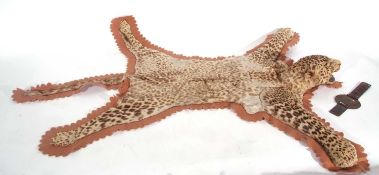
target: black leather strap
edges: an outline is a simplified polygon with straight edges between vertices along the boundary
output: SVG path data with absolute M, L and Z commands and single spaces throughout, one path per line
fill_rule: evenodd
M 338 104 L 332 108 L 329 112 L 337 116 L 339 116 L 343 114 L 347 109 L 347 108 L 342 105 Z
M 352 92 L 347 95 L 355 99 L 359 99 L 370 87 L 371 85 L 367 83 L 363 82 L 361 82 Z
M 361 104 L 358 100 L 358 98 L 362 96 L 370 87 L 371 85 L 365 82 L 361 82 L 352 92 L 347 95 L 342 94 L 335 97 L 335 101 L 337 102 L 337 105 L 330 110 L 329 112 L 337 116 L 341 116 L 347 109 L 358 109 L 361 105 Z

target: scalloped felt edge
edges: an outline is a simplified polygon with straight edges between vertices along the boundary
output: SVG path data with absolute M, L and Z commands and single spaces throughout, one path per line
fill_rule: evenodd
M 77 150 L 82 148 L 95 141 L 110 135 L 116 131 L 136 129 L 157 121 L 161 120 L 175 112 L 187 109 L 203 109 L 226 108 L 230 108 L 236 112 L 238 116 L 247 121 L 256 121 L 265 119 L 269 123 L 297 140 L 304 142 L 315 154 L 319 158 L 321 166 L 331 171 L 358 172 L 364 172 L 368 170 L 369 166 L 366 153 L 362 152 L 365 150 L 360 145 L 353 143 L 356 148 L 358 156 L 358 164 L 352 167 L 343 169 L 336 167 L 332 162 L 320 144 L 310 137 L 291 127 L 264 112 L 259 112 L 255 114 L 248 114 L 240 104 L 227 102 L 212 103 L 196 105 L 176 106 L 158 114 L 140 121 L 119 125 L 104 129 L 87 137 L 80 139 L 71 145 L 63 147 L 56 147 L 51 144 L 51 138 L 58 132 L 66 131 L 74 128 L 90 120 L 110 108 L 116 105 L 117 100 L 121 97 L 128 91 L 129 84 L 129 80 L 126 78 L 119 88 L 119 93 L 115 96 L 111 97 L 109 102 L 104 106 L 97 109 L 88 114 L 87 117 L 69 125 L 59 127 L 55 127 L 46 132 L 42 137 L 41 142 L 38 149 L 45 154 L 52 156 L 65 156 Z M 112 19 L 111 30 L 118 46 L 120 50 L 128 59 L 127 74 L 133 74 L 135 70 L 134 67 L 136 62 L 135 57 L 126 47 L 119 32 L 119 25 L 121 21 L 126 20 L 130 24 L 133 35 L 146 47 L 152 48 L 163 52 L 173 57 L 180 59 L 203 59 L 212 60 L 223 59 L 226 57 L 209 58 L 205 58 L 197 56 L 188 57 L 188 56 L 179 55 L 152 44 L 141 35 L 137 27 L 135 19 L 131 16 L 124 17 Z M 290 65 L 293 61 L 290 59 L 284 60 L 286 59 L 285 55 L 288 50 L 288 48 L 296 44 L 299 39 L 299 35 L 295 34 L 282 51 L 279 58 L 286 61 L 286 63 Z M 303 100 L 304 107 L 311 110 L 311 105 L 310 100 L 313 95 L 313 91 L 317 89 L 317 87 L 305 92 Z M 270 37 L 269 35 L 264 42 L 246 53 L 247 54 L 258 48 L 258 47 L 267 42 Z M 342 84 L 336 82 L 333 86 L 337 87 Z M 326 120 L 320 118 L 321 121 L 328 125 L 330 124 L 324 121 Z M 16 90 L 15 94 L 21 92 Z M 15 99 L 18 99 L 17 94 Z M 77 93 L 76 91 L 71 93 Z

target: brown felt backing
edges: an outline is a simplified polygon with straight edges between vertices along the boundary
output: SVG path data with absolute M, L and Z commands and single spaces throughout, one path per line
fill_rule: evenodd
M 42 153 L 54 156 L 65 156 L 97 140 L 108 136 L 117 131 L 135 129 L 160 120 L 170 115 L 175 112 L 185 109 L 200 109 L 223 108 L 230 108 L 237 113 L 238 116 L 247 121 L 252 121 L 265 120 L 269 123 L 297 140 L 304 142 L 313 151 L 320 161 L 321 166 L 331 171 L 360 172 L 365 172 L 370 168 L 363 147 L 353 142 L 358 154 L 358 164 L 350 168 L 342 169 L 335 166 L 331 161 L 326 153 L 318 143 L 312 138 L 289 126 L 264 112 L 259 112 L 255 114 L 248 114 L 240 104 L 227 102 L 210 103 L 198 105 L 176 106 L 158 114 L 140 121 L 119 125 L 107 128 L 83 138 L 68 146 L 62 147 L 53 146 L 50 139 L 58 132 L 67 131 L 75 128 L 97 116 L 108 109 L 116 105 L 118 98 L 123 96 L 124 93 L 128 91 L 129 81 L 127 78 L 119 88 L 119 93 L 113 97 L 111 97 L 109 102 L 104 106 L 97 109 L 89 113 L 87 117 L 72 124 L 53 128 L 48 131 L 43 135 L 39 148 Z M 112 19 L 111 29 L 120 51 L 128 58 L 127 74 L 134 74 L 136 59 L 132 52 L 128 50 L 123 41 L 119 29 L 119 25 L 122 20 L 126 20 L 130 24 L 133 35 L 146 47 L 158 50 L 178 59 L 204 59 L 208 60 L 223 59 L 226 57 L 206 58 L 195 56 L 190 57 L 176 54 L 152 44 L 141 35 L 137 27 L 135 19 L 129 16 Z M 299 35 L 295 34 L 291 41 L 287 43 L 280 54 L 279 59 L 284 59 L 289 66 L 294 61 L 287 59 L 285 55 L 289 47 L 296 44 L 299 39 Z M 303 102 L 306 109 L 311 110 L 311 105 L 310 100 L 313 95 L 313 91 L 317 89 L 317 87 L 310 90 L 304 94 Z M 25 99 L 20 90 L 15 92 L 14 99 L 17 101 L 31 101 L 34 99 Z M 248 54 L 266 42 L 272 36 L 268 35 L 263 43 L 245 53 Z M 75 91 L 60 95 L 59 97 L 67 96 L 77 92 Z M 335 83 L 333 87 L 340 87 L 341 83 Z M 325 120 L 320 118 L 321 121 L 327 125 L 330 125 Z

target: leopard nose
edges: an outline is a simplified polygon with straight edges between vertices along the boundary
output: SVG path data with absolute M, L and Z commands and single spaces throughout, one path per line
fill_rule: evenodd
M 334 72 L 338 71 L 339 70 L 341 65 L 341 61 L 340 61 L 336 59 L 332 59 L 332 65 L 333 63 L 335 68 Z

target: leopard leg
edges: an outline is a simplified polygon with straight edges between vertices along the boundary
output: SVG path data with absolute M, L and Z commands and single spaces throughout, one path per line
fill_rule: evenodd
M 259 46 L 255 49 L 251 51 L 249 51 L 244 55 L 247 56 L 251 61 L 264 65 L 273 65 L 281 55 L 283 57 L 288 48 L 289 47 L 297 43 L 299 38 L 298 34 L 294 32 L 288 28 L 280 28 L 274 33 L 270 35 L 266 42 Z
M 271 115 L 276 118 L 295 129 L 312 138 L 321 145 L 331 160 L 336 166 L 340 168 L 344 168 L 351 167 L 357 164 L 358 161 L 356 149 L 351 142 L 340 135 L 329 126 L 324 123 L 310 112 L 303 108 L 302 101 L 298 99 L 290 92 L 282 88 L 274 88 L 262 93 L 261 98 L 263 101 L 264 110 Z
M 117 74 L 111 74 L 105 75 L 86 78 L 72 81 L 61 84 L 52 84 L 50 83 L 33 87 L 27 90 L 17 89 L 13 91 L 13 97 L 12 95 L 14 101 L 19 103 L 31 101 L 42 100 L 49 100 L 57 98 L 66 97 L 78 93 L 92 85 L 99 85 L 104 87 L 108 89 L 117 89 L 123 81 L 125 73 L 119 73 Z
M 145 48 L 139 40 L 135 38 L 135 37 L 131 29 L 131 27 L 128 23 L 128 22 L 124 20 L 125 21 L 121 21 L 119 28 L 119 32 L 121 33 L 122 37 L 123 40 L 127 47 L 133 52 L 137 52 L 140 50 Z
M 174 100 L 170 100 L 169 97 L 163 97 L 135 96 L 128 94 L 126 96 L 122 97 L 118 100 L 116 105 L 103 112 L 96 116 L 91 116 L 91 119 L 84 123 L 72 129 L 63 131 L 57 132 L 55 136 L 51 138 L 51 144 L 58 147 L 64 147 L 73 144 L 77 141 L 84 138 L 89 137 L 93 134 L 101 132 L 106 129 L 116 126 L 123 125 L 132 125 L 137 122 L 144 120 L 172 107 L 174 104 Z

